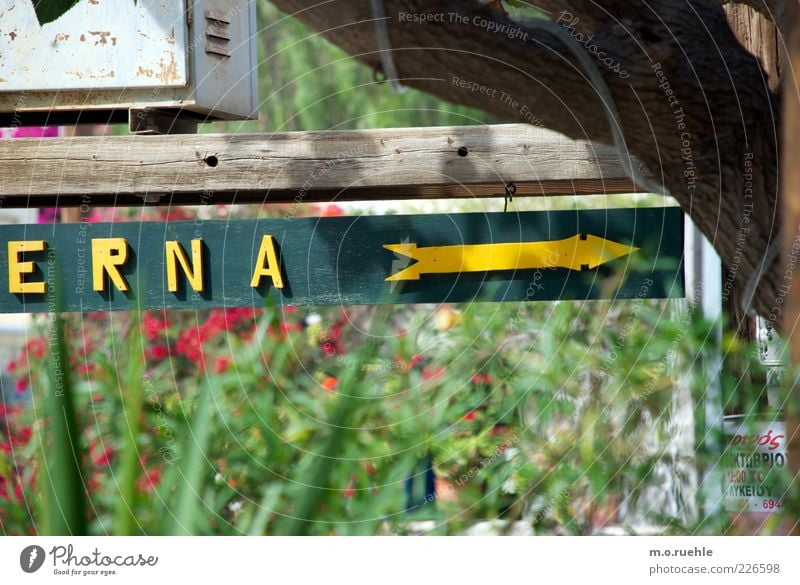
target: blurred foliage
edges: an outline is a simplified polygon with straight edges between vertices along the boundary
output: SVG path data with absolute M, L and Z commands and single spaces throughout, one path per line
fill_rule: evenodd
M 731 527 L 723 511 L 704 518 L 697 509 L 698 469 L 721 456 L 722 447 L 691 440 L 702 430 L 691 428 L 696 401 L 691 388 L 705 388 L 708 380 L 687 367 L 703 353 L 710 327 L 695 317 L 686 301 L 620 301 L 443 305 L 435 307 L 278 308 L 72 315 L 65 318 L 79 435 L 76 439 L 91 534 L 398 534 L 419 530 L 419 520 L 427 520 L 426 531 L 455 534 L 484 519 L 522 521 L 537 533 L 590 534 L 609 526 L 654 527 L 676 533 L 716 533 Z M 64 485 L 52 472 L 53 454 L 33 439 L 50 428 L 53 417 L 35 406 L 52 398 L 48 388 L 46 337 L 35 337 L 11 369 L 31 385 L 35 408 L 3 413 L 3 493 L 0 498 L 0 521 L 5 534 L 61 532 L 41 523 L 47 505 L 42 476 Z M 408 514 L 408 478 L 422 482 L 420 462 L 431 457 L 437 479 L 435 496 Z M 729 358 L 747 361 L 754 355 L 742 344 L 729 348 Z
M 20 392 L 30 387 L 31 404 L 0 405 L 0 527 L 3 534 L 87 532 L 91 534 L 403 534 L 413 532 L 460 533 L 483 520 L 519 521 L 536 533 L 591 534 L 610 526 L 678 533 L 722 533 L 732 529 L 731 518 L 718 507 L 704 512 L 705 493 L 715 493 L 704 473 L 724 456 L 724 439 L 704 417 L 709 381 L 717 378 L 713 353 L 721 346 L 726 354 L 720 400 L 742 412 L 763 412 L 763 387 L 754 350 L 730 337 L 719 342 L 688 301 L 632 300 L 301 309 L 266 306 L 250 309 L 68 315 L 63 319 L 70 393 L 56 398 L 48 361 L 54 324 L 41 317 L 22 354 L 8 366 Z M 372 79 L 372 73 L 264 2 L 259 1 L 262 115 L 260 122 L 222 123 L 224 130 L 311 130 L 491 122 L 488 117 L 410 90 L 400 95 Z M 281 214 L 277 208 L 207 206 L 201 209 L 115 210 L 105 220 L 171 220 Z M 429 462 L 436 476 L 435 493 L 421 502 L 409 495 L 423 493 Z M 55 426 L 59 404 L 74 410 L 75 425 Z M 341 213 L 336 207 L 301 209 L 299 213 Z M 563 199 L 568 207 L 589 205 L 586 200 Z M 53 457 L 70 458 L 74 465 L 54 465 Z M 76 470 L 82 489 L 73 489 Z M 798 511 L 788 498 L 785 510 Z M 644 196 L 625 200 L 654 202 Z

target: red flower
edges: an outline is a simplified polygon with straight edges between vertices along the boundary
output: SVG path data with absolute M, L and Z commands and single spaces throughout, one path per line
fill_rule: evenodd
M 471 380 L 473 384 L 480 384 L 482 383 L 487 385 L 491 384 L 491 375 L 484 373 L 477 373 L 472 376 Z
M 192 219 L 192 215 L 186 210 L 182 208 L 171 208 L 168 212 L 164 214 L 163 219 L 168 222 L 171 221 L 183 221 Z
M 193 328 L 184 332 L 179 338 L 176 346 L 177 352 L 183 355 L 191 361 L 200 363 L 202 352 L 201 345 L 203 340 L 201 338 L 201 332 L 199 328 Z
M 114 450 L 112 446 L 109 446 L 98 456 L 94 460 L 95 464 L 99 466 L 107 466 L 111 461 L 114 455 Z
M 101 484 L 101 477 L 100 473 L 94 473 L 87 483 L 87 490 L 86 488 L 87 495 L 99 491 Z
M 24 426 L 26 427 L 21 428 L 15 440 L 15 443 L 21 446 L 23 446 L 27 444 L 32 436 L 32 427 L 28 426 Z
M 337 387 L 338 381 L 335 377 L 329 376 L 325 378 L 322 384 L 325 389 L 332 391 Z
M 148 340 L 152 341 L 159 337 L 162 331 L 163 331 L 169 327 L 170 323 L 162 311 L 161 318 L 154 318 L 150 312 L 146 312 L 142 324 L 142 329 Z
M 496 425 L 491 428 L 488 434 L 490 438 L 493 437 L 506 434 L 510 432 L 510 430 L 507 426 L 503 425 Z
M 79 372 L 79 373 L 88 375 L 95 371 L 95 365 L 90 363 L 85 363 L 85 362 L 80 364 L 78 368 Z
M 283 334 L 295 331 L 300 331 L 301 327 L 299 323 L 290 323 L 285 321 L 280 324 L 281 331 Z
M 342 495 L 346 498 L 352 498 L 356 495 L 355 483 L 352 478 L 348 485 L 343 491 Z
M 231 364 L 231 359 L 226 357 L 221 357 L 215 359 L 213 366 L 213 372 L 217 374 L 221 374 L 228 370 Z
M 137 481 L 137 487 L 140 491 L 147 492 L 153 491 L 159 484 L 161 477 L 161 473 L 160 469 L 154 469 L 147 471 L 145 475 Z
M 159 344 L 154 346 L 147 349 L 146 352 L 147 357 L 154 360 L 159 361 L 163 360 L 169 356 L 169 350 L 167 346 L 163 344 Z
M 442 376 L 445 370 L 444 366 L 437 368 L 425 368 L 422 373 L 422 380 L 427 381 L 433 380 Z
M 411 357 L 408 363 L 408 369 L 412 369 L 422 362 L 423 360 L 423 356 L 419 354 L 415 354 L 415 355 Z
M 9 374 L 13 374 L 15 371 L 17 367 L 17 363 L 13 360 L 9 361 L 6 367 L 6 369 Z
M 472 411 L 467 412 L 463 417 L 464 420 L 470 422 L 476 419 L 477 413 L 475 410 L 470 410 Z
M 344 210 L 339 206 L 334 204 L 330 204 L 325 207 L 321 214 L 322 217 L 333 217 L 340 216 L 344 215 Z
M 26 348 L 27 353 L 31 354 L 35 357 L 39 359 L 43 359 L 46 351 L 46 341 L 44 337 L 38 337 L 31 340 L 27 343 Z
M 26 379 L 22 378 L 16 381 L 16 392 L 19 393 L 24 393 L 28 386 L 28 383 Z

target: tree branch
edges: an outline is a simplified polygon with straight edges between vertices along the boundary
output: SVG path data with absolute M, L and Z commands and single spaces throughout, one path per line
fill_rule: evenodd
M 746 5 L 754 9 L 776 24 L 779 30 L 783 30 L 784 20 L 785 0 L 713 0 L 717 5 L 738 5 L 736 4 Z
M 720 7 L 708 0 L 598 0 L 590 13 L 573 14 L 583 22 L 603 25 L 591 37 L 567 22 L 561 23 L 593 56 L 615 100 L 628 149 L 654 172 L 716 246 L 740 286 L 746 282 L 776 231 L 778 103 L 757 60 L 737 42 Z M 576 138 L 612 143 L 608 122 L 598 95 L 559 37 L 532 26 L 527 28 L 473 1 L 429 0 L 386 0 L 387 21 L 395 63 L 404 83 L 450 101 L 474 107 L 509 119 L 538 124 Z M 360 0 L 272 0 L 279 8 L 294 15 L 371 68 L 380 65 L 369 4 Z M 779 270 L 776 263 L 767 273 L 755 303 L 759 311 L 767 314 L 774 302 Z M 606 22 L 598 17 L 598 7 L 610 16 Z M 559 3 L 544 1 L 547 6 L 556 7 Z M 573 9 L 581 2 L 569 1 Z

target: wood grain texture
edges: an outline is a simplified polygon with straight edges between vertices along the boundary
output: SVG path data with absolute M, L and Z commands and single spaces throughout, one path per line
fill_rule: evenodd
M 800 67 L 800 7 L 795 3 L 790 3 L 787 14 L 790 27 L 787 44 L 788 64 L 783 81 L 784 91 L 782 130 L 782 163 L 780 180 L 782 192 L 782 211 L 785 216 L 783 250 L 780 259 L 784 287 L 788 285 L 785 306 L 776 308 L 773 312 L 782 322 L 783 330 L 789 339 L 791 366 L 795 369 L 800 362 L 800 288 L 796 284 L 796 243 L 800 236 L 800 199 L 796 196 L 800 188 L 800 144 L 797 139 L 800 134 L 800 79 L 797 72 Z M 800 385 L 795 378 L 792 382 L 787 396 L 784 410 L 788 440 L 787 447 L 787 461 L 796 486 L 800 476 Z M 800 520 L 795 512 L 791 534 L 800 537 Z
M 614 148 L 564 137 L 555 132 L 524 124 L 485 126 L 441 127 L 271 134 L 137 136 L 112 137 L 69 137 L 45 139 L 22 139 L 0 142 L 0 155 L 4 168 L 0 188 L 4 207 L 45 205 L 58 199 L 59 205 L 80 205 L 84 196 L 90 197 L 92 205 L 132 204 L 161 195 L 160 203 L 220 203 L 233 201 L 273 203 L 345 200 L 503 196 L 506 185 L 515 184 L 517 196 L 559 194 L 619 193 L 635 191 Z

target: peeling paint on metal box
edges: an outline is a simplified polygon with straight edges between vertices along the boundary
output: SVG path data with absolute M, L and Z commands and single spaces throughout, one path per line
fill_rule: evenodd
M 56 21 L 40 26 L 37 21 L 32 2 L 19 2 L 15 0 L 0 0 L 0 56 L 5 65 L 0 91 L 37 91 L 85 89 L 87 80 L 92 80 L 92 88 L 105 89 L 163 86 L 180 87 L 188 84 L 187 60 L 175 56 L 184 52 L 187 38 L 186 0 L 158 1 L 151 0 L 103 2 L 96 0 L 82 0 Z M 141 76 L 141 70 L 158 71 L 156 76 Z M 124 4 L 125 18 L 119 17 Z
M 0 120 L 9 124 L 11 117 L 31 112 L 38 121 L 42 112 L 56 112 L 61 124 L 90 110 L 97 119 L 112 117 L 118 121 L 130 111 L 152 108 L 189 111 L 211 119 L 254 119 L 258 112 L 256 0 L 80 0 L 60 18 L 43 26 L 39 25 L 30 1 L 0 0 Z

